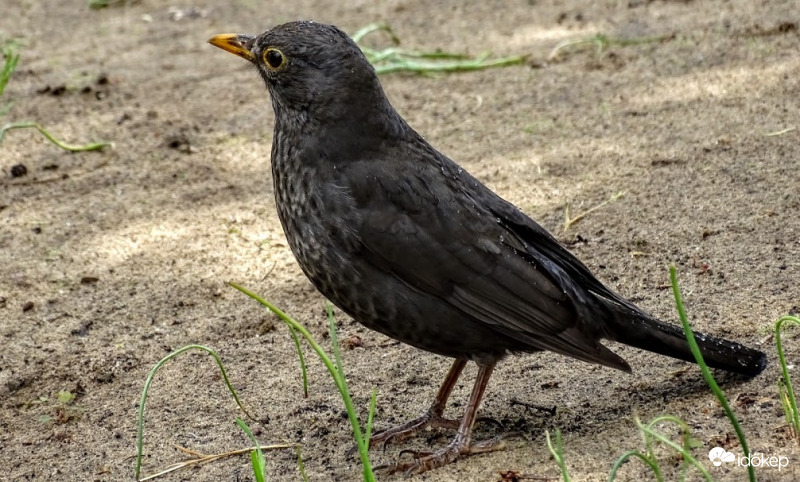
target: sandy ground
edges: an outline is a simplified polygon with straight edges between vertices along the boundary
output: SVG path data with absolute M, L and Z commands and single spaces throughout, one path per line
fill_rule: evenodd
M 223 358 L 246 406 L 257 416 L 251 425 L 262 442 L 300 442 L 310 480 L 358 480 L 361 465 L 344 454 L 352 442 L 341 402 L 321 364 L 310 359 L 311 396 L 304 400 L 292 341 L 282 323 L 224 283 L 231 280 L 252 288 L 305 323 L 317 338 L 327 343 L 323 299 L 306 281 L 290 254 L 275 212 L 269 165 L 273 113 L 265 90 L 249 65 L 205 43 L 213 33 L 257 33 L 284 21 L 308 18 L 336 24 L 350 33 L 374 21 L 389 21 L 408 48 L 530 55 L 530 65 L 440 77 L 393 75 L 381 79 L 394 105 L 429 141 L 551 230 L 612 287 L 665 320 L 677 321 L 669 290 L 667 266 L 675 262 L 695 327 L 763 348 L 771 357 L 768 371 L 749 382 L 719 375 L 755 451 L 789 457 L 789 467 L 757 469 L 761 480 L 797 480 L 800 475 L 800 450 L 787 436 L 776 388 L 778 371 L 770 324 L 780 315 L 800 310 L 799 130 L 779 131 L 800 126 L 800 16 L 797 1 L 496 1 L 465 8 L 458 2 L 395 1 L 334 6 L 317 1 L 174 4 L 149 0 L 93 12 L 82 2 L 3 2 L 0 40 L 19 39 L 23 58 L 0 103 L 15 102 L 3 120 L 38 120 L 68 141 L 111 140 L 114 149 L 70 155 L 31 131 L 10 131 L 0 149 L 0 480 L 129 480 L 133 478 L 138 398 L 148 371 L 164 354 L 193 342 L 215 348 Z M 544 430 L 561 428 L 572 480 L 605 480 L 614 460 L 626 450 L 643 447 L 633 419 L 669 413 L 687 420 L 700 444 L 694 454 L 718 480 L 744 480 L 745 468 L 729 464 L 713 468 L 706 453 L 718 444 L 741 456 L 730 425 L 693 366 L 626 347 L 615 347 L 635 368 L 633 376 L 549 354 L 510 358 L 495 371 L 482 412 L 528 438 L 501 452 L 468 458 L 415 480 L 494 481 L 502 471 L 556 478 L 558 471 L 544 444 Z M 156 378 L 147 409 L 145 474 L 185 458 L 174 445 L 212 454 L 244 447 L 249 443 L 233 421 L 240 414 L 208 356 L 188 354 L 168 364 Z M 390 341 L 339 315 L 340 337 L 359 337 L 363 345 L 343 352 L 356 405 L 364 411 L 372 387 L 378 392 L 377 429 L 418 416 L 430 403 L 450 361 Z M 253 480 L 247 457 L 240 456 L 163 476 L 161 480 Z M 610 44 L 600 55 L 590 46 L 568 50 L 558 61 L 545 62 L 550 49 L 559 42 L 597 33 L 620 39 L 665 38 L 659 41 Z M 270 480 L 300 479 L 293 450 L 267 453 Z M 375 465 L 393 461 L 404 447 L 420 449 L 443 443 L 449 434 L 436 432 L 372 454 Z M 619 192 L 627 193 L 563 232 L 565 206 L 579 213 Z M 471 366 L 455 390 L 453 416 L 462 409 L 476 371 Z M 652 479 L 637 461 L 623 467 L 619 480 Z M 665 451 L 662 458 L 668 480 L 677 477 L 678 461 Z M 790 363 L 796 363 L 800 351 L 792 338 L 787 341 Z M 478 438 L 494 435 L 499 429 L 483 424 L 475 430 Z M 11 166 L 25 164 L 28 176 L 11 178 Z M 71 403 L 57 402 L 62 389 L 77 395 Z

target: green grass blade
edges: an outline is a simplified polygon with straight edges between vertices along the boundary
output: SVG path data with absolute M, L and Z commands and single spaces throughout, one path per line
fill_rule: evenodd
M 254 476 L 257 482 L 265 482 L 265 476 L 264 472 L 263 461 L 261 460 L 257 451 L 251 451 L 250 454 L 251 462 L 254 472 Z
M 0 96 L 1 96 L 9 80 L 16 68 L 20 58 L 20 54 L 18 53 L 16 44 L 12 43 L 7 45 L 3 48 L 3 54 L 5 59 L 2 71 L 0 71 Z
M 95 142 L 81 145 L 69 144 L 58 139 L 36 122 L 15 122 L 4 125 L 0 130 L 0 143 L 6 132 L 14 129 L 33 128 L 37 130 L 51 142 L 62 149 L 74 152 L 99 150 L 108 147 L 113 147 L 113 143 L 109 142 Z
M 296 445 L 296 451 L 298 467 L 299 471 L 304 482 L 309 482 L 308 476 L 305 470 L 304 464 L 302 456 L 302 449 L 300 445 Z
M 370 405 L 368 415 L 367 424 L 363 441 L 365 450 L 369 450 L 369 441 L 371 437 L 372 433 L 374 413 L 375 413 L 377 392 L 374 387 L 372 391 Z
M 657 441 L 667 446 L 681 455 L 685 461 L 687 461 L 699 471 L 700 471 L 706 481 L 713 482 L 712 478 L 703 465 L 698 462 L 691 454 L 686 446 L 677 444 L 662 434 L 656 431 L 652 427 L 659 419 L 677 421 L 680 425 L 688 430 L 688 426 L 683 421 L 672 416 L 663 416 L 647 424 L 642 424 L 637 418 L 636 423 L 638 428 Z
M 340 393 L 345 406 L 362 463 L 362 467 L 365 481 L 374 482 L 375 478 L 364 442 L 363 436 L 350 394 L 348 390 L 346 380 L 322 348 L 314 339 L 304 326 L 267 301 L 256 294 L 230 281 L 228 284 L 267 308 L 271 311 L 289 326 L 293 328 L 305 338 L 307 342 L 317 354 L 330 373 Z M 333 327 L 335 332 L 335 323 Z
M 619 469 L 625 463 L 632 457 L 635 457 L 639 459 L 643 462 L 652 470 L 657 482 L 664 482 L 658 465 L 656 461 L 652 460 L 644 454 L 635 450 L 631 450 L 621 455 L 614 464 L 609 475 L 609 482 L 613 482 L 616 478 L 617 473 Z
M 3 69 L 0 73 L 0 95 L 3 95 L 3 92 L 6 88 L 6 84 L 8 84 L 8 80 L 17 68 L 17 64 L 19 63 L 19 54 L 17 52 L 15 47 L 7 47 L 2 51 L 6 59 L 3 65 Z
M 546 431 L 546 441 L 548 449 L 559 467 L 562 477 L 564 482 L 570 482 L 570 477 L 567 468 L 565 458 L 563 454 L 563 447 L 562 438 L 560 430 L 556 429 L 554 433 L 555 437 L 555 441 L 551 440 L 549 431 Z
M 365 26 L 358 30 L 352 37 L 353 41 L 359 44 L 363 38 L 372 33 L 379 31 L 386 32 L 390 37 L 394 44 L 399 44 L 400 40 L 395 34 L 392 29 L 387 23 L 381 22 L 376 22 Z
M 326 303 L 326 311 L 329 324 L 329 331 L 331 338 L 335 362 L 337 371 L 342 378 L 345 377 L 338 340 L 332 306 L 330 303 Z
M 795 438 L 800 437 L 800 415 L 798 415 L 798 409 L 795 395 L 789 374 L 782 343 L 782 336 L 783 326 L 788 323 L 795 325 L 800 325 L 800 318 L 790 315 L 786 315 L 779 318 L 775 324 L 775 333 L 777 350 L 782 373 L 781 399 L 784 407 L 784 412 L 792 430 Z
M 380 75 L 402 72 L 411 72 L 421 74 L 443 73 L 454 72 L 463 72 L 488 69 L 523 64 L 527 56 L 516 56 L 494 59 L 480 59 L 438 63 L 417 61 L 403 58 L 395 59 L 390 63 L 383 65 L 374 65 L 376 73 Z
M 308 398 L 308 383 L 307 370 L 305 361 L 303 353 L 301 348 L 299 339 L 295 330 L 290 326 L 289 330 L 295 344 L 296 349 L 298 356 L 302 374 L 303 388 L 304 398 Z
M 696 341 L 685 311 L 677 279 L 676 269 L 673 264 L 670 268 L 670 277 L 674 298 L 684 332 L 692 353 L 696 361 L 699 366 L 704 379 L 720 403 L 727 417 L 733 426 L 741 445 L 742 449 L 745 454 L 750 454 L 744 433 L 724 394 L 717 384 L 703 358 L 698 345 Z M 752 464 L 748 464 L 748 474 L 750 482 L 755 482 L 756 478 Z
M 650 431 L 655 431 L 655 425 L 664 422 L 671 422 L 679 426 L 681 430 L 682 443 L 685 453 L 691 453 L 689 452 L 693 447 L 693 440 L 691 436 L 691 431 L 687 423 L 678 417 L 671 415 L 662 415 L 651 420 L 647 425 Z M 689 466 L 689 462 L 687 458 L 683 456 L 683 474 L 685 479 L 685 474 L 688 470 Z M 652 455 L 654 462 L 655 460 L 655 454 Z M 639 424 L 638 418 L 636 419 L 637 425 Z
M 126 0 L 89 0 L 88 3 L 89 8 L 97 10 L 98 9 L 102 9 L 108 7 L 119 5 L 124 5 L 126 2 Z
M 137 434 L 137 453 L 135 475 L 135 479 L 139 480 L 143 455 L 143 435 L 145 406 L 148 392 L 155 375 L 162 366 L 168 361 L 184 352 L 195 349 L 204 351 L 213 357 L 220 370 L 226 385 L 239 407 L 248 418 L 255 420 L 244 407 L 229 379 L 226 371 L 219 356 L 214 351 L 207 347 L 200 345 L 188 345 L 177 350 L 169 354 L 157 362 L 148 375 L 144 387 L 140 400 L 138 411 Z
M 264 482 L 266 478 L 265 473 L 265 459 L 259 442 L 245 422 L 241 419 L 237 417 L 236 422 L 238 425 L 246 434 L 250 439 L 256 448 L 256 449 L 250 452 L 251 460 L 251 464 L 253 468 L 255 477 L 257 482 Z
M 502 67 L 523 64 L 528 55 L 491 59 L 488 52 L 474 58 L 462 53 L 440 52 L 442 51 L 426 52 L 409 51 L 399 47 L 400 41 L 387 23 L 372 23 L 358 30 L 352 37 L 379 75 L 401 72 L 410 72 L 425 75 L 430 75 L 435 73 L 460 72 Z M 366 36 L 379 31 L 385 32 L 390 36 L 394 46 L 381 50 L 377 50 L 360 44 Z

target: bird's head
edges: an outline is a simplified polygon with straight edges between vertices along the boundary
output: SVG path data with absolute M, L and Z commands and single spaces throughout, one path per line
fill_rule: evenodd
M 211 37 L 209 43 L 246 59 L 255 65 L 269 89 L 277 116 L 308 116 L 319 122 L 334 121 L 343 121 L 346 115 L 348 122 L 358 121 L 353 116 L 373 116 L 387 108 L 391 110 L 373 68 L 353 40 L 336 27 L 309 21 L 301 21 L 280 25 L 258 36 L 234 34 L 224 34 Z

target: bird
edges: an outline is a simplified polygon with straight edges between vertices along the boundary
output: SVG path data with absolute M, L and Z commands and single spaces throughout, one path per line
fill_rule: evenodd
M 338 308 L 362 325 L 408 345 L 454 360 L 431 406 L 419 417 L 403 425 L 374 434 L 369 447 L 403 440 L 430 426 L 457 430 L 448 445 L 387 466 L 387 471 L 414 474 L 444 466 L 461 457 L 503 448 L 501 438 L 475 442 L 471 432 L 493 368 L 508 355 L 548 351 L 631 373 L 631 365 L 600 342 L 605 339 L 690 362 L 695 362 L 682 327 L 658 320 L 604 285 L 585 265 L 544 228 L 432 146 L 405 121 L 389 101 L 372 65 L 352 39 L 337 27 L 307 20 L 280 24 L 259 35 L 223 34 L 212 37 L 208 42 L 253 64 L 266 85 L 274 112 L 271 169 L 278 216 L 293 255 L 313 286 Z M 696 332 L 695 338 L 707 365 L 753 378 L 766 367 L 766 354 L 734 342 Z M 442 413 L 467 362 L 476 363 L 479 370 L 461 420 L 445 419 Z

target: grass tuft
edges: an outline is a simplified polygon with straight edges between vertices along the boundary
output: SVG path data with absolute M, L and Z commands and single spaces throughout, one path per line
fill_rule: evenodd
M 429 52 L 410 51 L 399 47 L 400 40 L 387 23 L 374 23 L 366 26 L 357 31 L 352 37 L 361 49 L 378 74 L 385 74 L 401 72 L 409 72 L 424 75 L 429 75 L 437 73 L 473 71 L 523 64 L 528 55 L 523 55 L 499 58 L 491 58 L 491 53 L 486 52 L 474 57 L 461 53 L 453 53 L 437 51 Z M 394 46 L 379 50 L 367 47 L 362 44 L 362 40 L 367 36 L 376 32 L 385 32 L 390 38 Z
M 778 383 L 780 397 L 786 419 L 790 429 L 793 438 L 800 444 L 800 418 L 798 411 L 795 393 L 793 389 L 783 348 L 782 341 L 782 333 L 784 325 L 800 325 L 800 318 L 790 315 L 786 315 L 779 318 L 775 324 L 775 336 L 776 344 L 782 376 Z
M 376 393 L 373 389 L 367 420 L 366 428 L 362 431 L 352 400 L 348 387 L 341 359 L 338 341 L 332 309 L 330 305 L 326 306 L 334 355 L 334 361 L 329 357 L 304 326 L 267 301 L 256 294 L 234 283 L 228 284 L 261 304 L 270 310 L 290 327 L 302 336 L 317 354 L 330 373 L 343 400 L 353 432 L 358 452 L 362 463 L 363 479 L 367 482 L 374 482 L 375 478 L 368 454 L 373 418 L 376 404 Z
M 126 0 L 88 0 L 88 5 L 90 9 L 101 9 L 109 7 L 120 6 L 124 6 L 129 2 Z
M 689 322 L 684 308 L 677 278 L 676 269 L 673 264 L 670 268 L 670 279 L 677 310 L 691 351 L 696 361 L 707 384 L 720 403 L 727 417 L 733 426 L 742 449 L 745 455 L 750 453 L 746 438 L 737 418 L 730 406 L 727 399 L 715 380 L 703 358 Z M 748 464 L 748 477 L 751 482 L 755 482 L 756 478 L 752 464 Z
M 42 126 L 35 122 L 15 122 L 4 125 L 0 130 L 0 142 L 2 142 L 6 132 L 11 130 L 25 128 L 32 128 L 37 130 L 43 135 L 52 143 L 58 147 L 68 151 L 75 152 L 99 150 L 106 147 L 112 147 L 114 143 L 106 142 L 93 142 L 85 144 L 71 144 L 63 142 L 57 138 Z
M 213 357 L 219 368 L 225 384 L 235 400 L 240 409 L 252 420 L 253 418 L 244 407 L 229 379 L 226 371 L 219 356 L 214 351 L 207 347 L 200 345 L 190 345 L 181 348 L 169 354 L 157 362 L 148 375 L 141 397 L 138 411 L 137 434 L 137 452 L 135 474 L 135 479 L 140 480 L 141 467 L 143 456 L 144 424 L 144 417 L 147 395 L 151 384 L 158 370 L 168 361 L 189 350 L 199 350 L 204 351 Z
M 606 200 L 580 213 L 574 217 L 570 217 L 570 207 L 569 203 L 565 208 L 565 218 L 563 226 L 563 232 L 567 232 L 569 228 L 580 221 L 593 212 L 611 203 L 612 203 L 625 196 L 626 191 L 622 191 L 613 194 Z
M 266 478 L 265 471 L 266 473 L 266 464 L 263 452 L 258 441 L 246 423 L 241 419 L 237 417 L 236 422 L 238 426 L 242 429 L 254 444 L 255 450 L 250 451 L 251 461 L 256 482 L 265 482 Z
M 554 432 L 554 440 L 551 440 L 549 431 L 545 432 L 547 446 L 551 454 L 559 467 L 562 478 L 564 482 L 570 482 L 570 477 L 568 473 L 567 467 L 563 451 L 563 447 L 562 438 L 560 430 L 556 429 Z
M 0 95 L 1 97 L 9 80 L 16 68 L 20 58 L 17 44 L 13 42 L 9 42 L 3 47 L 2 51 L 4 58 L 4 64 L 2 70 L 0 70 Z M 11 107 L 11 103 L 0 109 L 0 115 L 4 115 Z
M 620 467 L 632 457 L 636 457 L 648 466 L 658 482 L 663 482 L 663 477 L 654 448 L 654 442 L 661 443 L 679 454 L 683 462 L 681 480 L 686 480 L 689 466 L 694 466 L 701 474 L 706 481 L 711 482 L 712 478 L 705 468 L 691 453 L 691 449 L 702 446 L 702 442 L 692 438 L 688 424 L 679 418 L 671 415 L 662 415 L 645 424 L 641 423 L 638 417 L 634 417 L 635 423 L 643 436 L 645 445 L 645 451 L 629 451 L 620 456 L 614 464 L 609 475 L 609 482 L 615 480 Z M 656 430 L 656 426 L 665 422 L 675 423 L 681 429 L 682 440 L 681 444 L 677 444 L 664 434 Z
M 26 122 L 15 122 L 9 123 L 0 128 L 0 143 L 7 131 L 16 129 L 33 128 L 37 130 L 47 138 L 52 143 L 61 148 L 72 152 L 97 150 L 107 147 L 113 147 L 113 143 L 107 142 L 96 142 L 80 145 L 66 143 L 58 139 L 38 123 L 25 121 Z M 6 44 L 3 48 L 4 64 L 2 70 L 0 70 L 0 95 L 1 97 L 9 80 L 16 68 L 20 58 L 18 47 L 14 42 Z M 10 108 L 11 102 L 4 107 L 0 109 L 0 115 L 4 115 Z
M 612 45 L 626 46 L 637 45 L 652 43 L 661 43 L 675 39 L 675 34 L 660 36 L 634 38 L 616 38 L 603 34 L 598 33 L 592 36 L 576 39 L 565 40 L 557 44 L 551 51 L 547 58 L 548 61 L 552 61 L 557 60 L 562 51 L 576 46 L 589 44 L 594 46 L 596 50 L 596 54 L 599 58 L 607 48 Z

